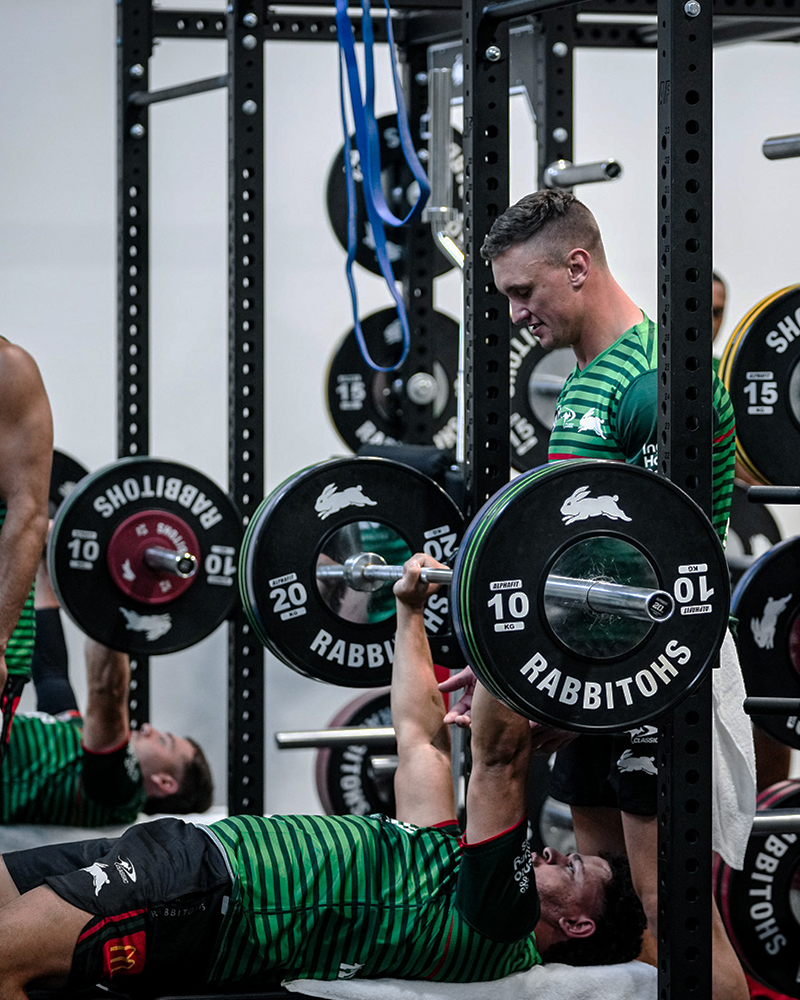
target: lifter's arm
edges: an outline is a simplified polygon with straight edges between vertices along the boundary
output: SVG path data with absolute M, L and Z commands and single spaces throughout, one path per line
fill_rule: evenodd
M 87 638 L 85 645 L 88 695 L 83 727 L 82 742 L 85 749 L 95 753 L 103 753 L 116 749 L 130 739 L 128 696 L 130 681 L 130 667 L 128 655 L 114 650 Z
M 0 339 L 0 493 L 7 510 L 0 537 L 0 689 L 6 681 L 5 651 L 31 587 L 45 543 L 48 524 L 48 499 L 53 439 L 52 420 L 49 402 L 37 365 L 28 353 L 18 346 Z
M 466 802 L 467 822 L 465 834 L 466 842 L 474 844 L 498 835 L 519 823 L 526 814 L 526 793 L 528 768 L 531 751 L 531 739 L 529 722 L 496 699 L 478 682 L 475 687 L 472 705 L 471 740 L 472 762 Z
M 456 819 L 451 767 L 450 737 L 448 728 L 444 723 L 445 705 L 436 681 L 430 649 L 424 625 L 424 608 L 427 595 L 437 588 L 420 581 L 421 566 L 437 567 L 442 566 L 426 554 L 417 554 L 405 563 L 403 578 L 393 586 L 397 601 L 397 629 L 391 688 L 391 714 L 397 739 L 398 765 L 395 777 L 396 818 L 420 826 L 434 825 Z

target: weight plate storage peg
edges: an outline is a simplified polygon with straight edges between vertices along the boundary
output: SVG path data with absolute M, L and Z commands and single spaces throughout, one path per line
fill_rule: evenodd
M 63 500 L 73 491 L 75 487 L 88 473 L 88 469 L 75 459 L 61 451 L 54 449 L 53 453 L 48 502 L 49 516 L 52 518 Z
M 726 558 L 730 569 L 732 585 L 736 585 L 745 571 L 758 558 L 782 540 L 781 530 L 768 508 L 762 504 L 752 503 L 748 500 L 746 488 L 735 485 L 733 491 L 731 501 L 731 511 L 726 542 Z
M 373 762 L 376 754 L 375 747 L 358 741 L 356 736 L 348 745 L 321 748 L 317 751 L 315 770 L 316 788 L 323 808 L 328 815 L 366 815 L 377 813 L 395 816 L 393 773 L 389 767 L 380 771 Z M 363 694 L 348 703 L 333 716 L 328 728 L 349 727 L 382 727 L 391 726 L 390 694 L 388 689 Z M 381 756 L 387 762 L 387 754 Z
M 241 518 L 227 493 L 196 469 L 167 460 L 150 457 L 133 457 L 111 464 L 84 478 L 57 510 L 48 545 L 48 567 L 56 595 L 67 614 L 88 635 L 109 647 L 138 655 L 157 655 L 175 652 L 199 642 L 230 616 L 237 599 L 237 560 L 243 534 Z
M 405 161 L 395 115 L 387 115 L 376 119 L 380 147 L 381 181 L 387 205 L 398 218 L 405 218 L 418 197 L 417 183 Z M 375 251 L 375 244 L 364 203 L 362 174 L 358 161 L 355 136 L 350 135 L 350 146 L 356 192 L 356 242 L 355 261 L 374 274 L 381 274 Z M 335 235 L 344 250 L 348 248 L 348 210 L 346 180 L 344 170 L 344 148 L 340 147 L 329 170 L 327 185 L 327 207 L 329 219 Z M 462 233 L 463 154 L 460 134 L 453 129 L 450 151 L 450 167 L 453 174 L 453 206 L 458 218 L 446 227 L 447 235 L 457 242 Z M 400 281 L 408 273 L 408 227 L 386 228 L 387 250 L 395 278 Z M 429 252 L 435 276 L 451 269 L 455 264 L 437 250 L 431 235 Z
M 396 618 L 392 583 L 380 584 L 369 592 L 355 591 L 341 580 L 317 579 L 317 566 L 343 564 L 347 558 L 363 551 L 378 552 L 388 563 L 401 563 L 416 551 L 424 551 L 446 564 L 455 557 L 463 528 L 462 514 L 447 494 L 435 482 L 408 466 L 383 458 L 335 459 L 307 468 L 277 487 L 260 505 L 246 530 L 240 562 L 239 589 L 248 620 L 260 641 L 284 663 L 308 677 L 347 687 L 379 687 L 390 683 Z M 445 666 L 463 665 L 458 643 L 451 631 L 447 588 L 429 597 L 425 618 L 435 662 Z
M 330 364 L 327 380 L 328 410 L 338 433 L 346 445 L 356 453 L 362 445 L 413 443 L 432 444 L 441 449 L 455 447 L 457 435 L 456 383 L 458 371 L 458 323 L 443 314 L 434 311 L 429 318 L 425 337 L 426 353 L 422 364 L 413 348 L 402 368 L 389 373 L 375 371 L 365 362 L 353 328 L 342 340 Z M 402 347 L 402 329 L 395 309 L 383 309 L 366 317 L 362 322 L 362 331 L 371 359 L 381 367 L 390 367 L 399 359 Z M 430 431 L 428 439 L 422 442 L 414 428 L 420 424 Z
M 800 480 L 800 285 L 792 285 L 763 299 L 740 322 L 726 346 L 720 365 L 721 376 L 730 393 L 736 414 L 737 454 L 744 465 L 759 479 L 768 484 L 796 485 Z
M 759 558 L 743 575 L 733 593 L 732 612 L 738 620 L 737 644 L 744 683 L 749 697 L 800 698 L 800 536 L 782 541 Z M 788 715 L 753 715 L 753 721 L 777 740 L 796 749 L 800 749 L 800 717 Z
M 454 568 L 453 599 L 454 624 L 465 655 L 486 687 L 520 713 L 561 728 L 585 732 L 615 732 L 633 728 L 670 710 L 702 679 L 718 653 L 727 627 L 730 590 L 724 551 L 710 521 L 684 492 L 661 476 L 617 462 L 582 460 L 554 463 L 518 477 L 492 497 L 468 526 Z M 649 621 L 597 611 L 550 596 L 553 581 L 559 577 L 613 582 L 630 587 L 665 591 L 674 598 L 675 612 L 664 621 Z
M 800 781 L 788 780 L 777 783 L 759 794 L 757 809 L 759 814 L 776 809 L 798 809 L 797 832 L 752 833 L 749 841 L 742 870 L 731 869 L 717 857 L 714 867 L 714 890 L 719 910 L 730 940 L 746 972 L 758 981 L 788 997 L 800 997 L 798 978 L 798 955 L 800 951 Z

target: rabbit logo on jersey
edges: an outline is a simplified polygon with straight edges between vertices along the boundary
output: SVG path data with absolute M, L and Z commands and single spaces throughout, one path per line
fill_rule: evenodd
M 560 509 L 564 523 L 571 524 L 576 521 L 581 521 L 591 518 L 600 516 L 615 520 L 632 521 L 618 505 L 619 495 L 606 495 L 594 497 L 590 496 L 590 486 L 580 486 L 563 503 Z

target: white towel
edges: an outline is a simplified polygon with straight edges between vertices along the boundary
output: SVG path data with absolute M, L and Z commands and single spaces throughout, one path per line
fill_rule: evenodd
M 720 666 L 713 670 L 713 730 L 712 735 L 713 751 L 712 847 L 731 868 L 742 869 L 756 808 L 756 771 L 751 722 L 743 709 L 745 693 L 736 647 L 730 632 L 727 630 L 720 654 Z
M 499 980 L 474 983 L 432 983 L 427 981 L 388 979 L 359 979 L 330 981 L 310 980 L 292 980 L 283 983 L 287 990 L 330 1000 L 599 1000 L 657 1000 L 657 969 L 638 960 L 623 964 L 582 967 L 574 967 L 557 963 L 541 965 Z

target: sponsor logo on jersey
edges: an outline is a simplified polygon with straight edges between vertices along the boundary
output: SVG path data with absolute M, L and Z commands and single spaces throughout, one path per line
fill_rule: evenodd
M 517 882 L 520 893 L 523 894 L 530 888 L 530 875 L 533 865 L 533 861 L 529 842 L 526 838 L 522 844 L 521 854 L 513 860 L 514 876 L 514 880 Z
M 103 886 L 109 883 L 109 877 L 105 870 L 109 866 L 100 862 L 96 862 L 85 868 L 80 869 L 90 874 L 94 884 L 95 896 L 98 896 Z
M 786 608 L 793 595 L 789 594 L 779 599 L 769 597 L 767 601 L 761 618 L 752 618 L 750 622 L 751 631 L 756 645 L 762 649 L 770 649 L 774 648 L 775 633 L 779 616 Z
M 632 750 L 628 749 L 623 752 L 617 763 L 618 768 L 621 773 L 631 772 L 640 770 L 652 775 L 657 775 L 657 767 L 655 763 L 655 758 L 650 756 L 633 756 Z
M 618 505 L 619 496 L 604 495 L 596 497 L 590 496 L 590 486 L 581 486 L 576 489 L 563 503 L 560 509 L 564 523 L 568 524 L 600 516 L 613 520 L 632 521 Z
M 604 429 L 601 416 L 595 412 L 595 408 L 591 407 L 580 419 L 578 432 L 589 432 L 593 433 L 605 441 L 607 436 Z
M 315 510 L 322 521 L 338 511 L 351 507 L 376 506 L 377 502 L 372 500 L 363 493 L 363 489 L 360 485 L 350 486 L 338 491 L 335 484 L 327 484 L 315 501 Z
M 362 964 L 350 964 L 342 962 L 339 967 L 339 970 L 336 978 L 342 980 L 354 978 L 358 972 L 363 966 Z
M 570 407 L 566 407 L 558 406 L 555 413 L 554 420 L 554 427 L 559 425 L 563 428 L 569 428 L 574 426 L 577 415 Z
M 645 725 L 626 731 L 631 736 L 631 743 L 635 744 L 640 743 L 656 743 L 658 738 L 658 728 L 651 725 Z
M 135 883 L 137 880 L 136 870 L 133 864 L 129 859 L 118 856 L 118 859 L 115 863 L 115 867 L 125 885 L 130 881 Z

